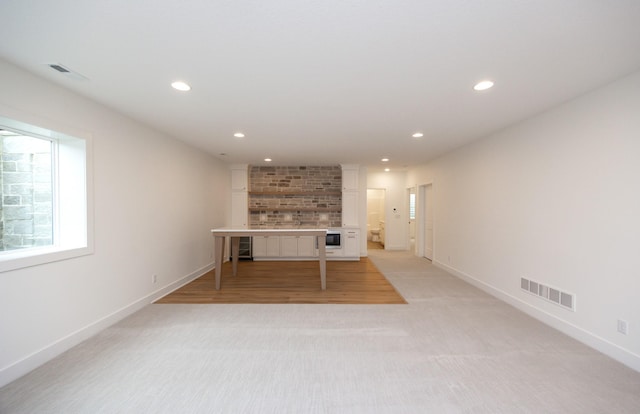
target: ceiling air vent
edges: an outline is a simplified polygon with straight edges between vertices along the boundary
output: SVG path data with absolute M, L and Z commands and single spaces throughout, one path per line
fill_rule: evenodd
M 71 71 L 64 67 L 58 64 L 49 64 L 50 67 L 55 70 L 62 73 L 70 73 Z
M 48 66 L 54 70 L 70 78 L 77 80 L 89 80 L 86 77 L 68 68 L 61 64 L 57 63 L 50 63 L 46 65 Z

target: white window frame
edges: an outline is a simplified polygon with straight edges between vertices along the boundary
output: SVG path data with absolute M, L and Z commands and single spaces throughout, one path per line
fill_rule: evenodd
M 93 218 L 91 178 L 92 143 L 89 136 L 78 137 L 0 116 L 0 127 L 26 135 L 50 140 L 54 143 L 53 147 L 54 157 L 54 182 L 53 217 L 54 226 L 53 245 L 11 250 L 0 253 L 0 272 L 4 272 L 78 257 L 93 253 Z

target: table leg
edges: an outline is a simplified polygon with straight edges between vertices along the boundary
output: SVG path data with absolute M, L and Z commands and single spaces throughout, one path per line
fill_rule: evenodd
M 239 251 L 240 237 L 231 237 L 232 260 L 233 276 L 237 276 L 237 268 Z
M 225 241 L 225 237 L 215 236 L 214 239 L 214 246 L 215 254 L 214 252 L 215 262 L 215 286 L 216 290 L 220 290 L 221 286 L 221 276 L 223 260 L 224 245 Z
M 317 237 L 318 244 L 319 258 L 320 274 L 321 280 L 321 289 L 326 291 L 326 235 Z

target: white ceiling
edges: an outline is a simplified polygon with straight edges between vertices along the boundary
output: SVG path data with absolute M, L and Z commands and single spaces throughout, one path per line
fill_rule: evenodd
M 389 157 L 392 169 L 416 165 L 640 69 L 640 1 L 636 0 L 352 0 L 173 0 L 1 0 L 0 57 L 205 150 L 226 161 L 259 164 L 268 156 L 278 165 L 354 163 L 380 168 L 382 156 Z M 60 63 L 88 78 L 84 81 L 71 79 L 50 69 L 45 63 Z M 473 84 L 487 77 L 497 82 L 493 89 L 480 93 L 472 91 Z M 185 94 L 175 91 L 168 85 L 177 78 L 189 82 L 193 89 Z M 416 130 L 425 133 L 421 140 L 410 137 Z M 232 137 L 237 130 L 247 134 L 242 140 Z

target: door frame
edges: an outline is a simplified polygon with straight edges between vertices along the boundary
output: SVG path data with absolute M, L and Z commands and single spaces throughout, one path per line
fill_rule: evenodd
M 428 186 L 431 186 L 431 190 L 429 193 L 431 197 L 431 201 L 430 204 L 432 208 L 431 216 L 433 220 L 432 237 L 433 242 L 432 251 L 432 257 L 430 260 L 434 261 L 436 246 L 435 231 L 436 224 L 435 215 L 434 190 L 434 186 L 433 182 L 428 182 L 417 186 L 416 201 L 416 232 L 415 255 L 421 257 L 425 257 L 424 253 L 426 245 L 425 228 L 426 219 L 425 215 L 426 195 L 426 190 Z

